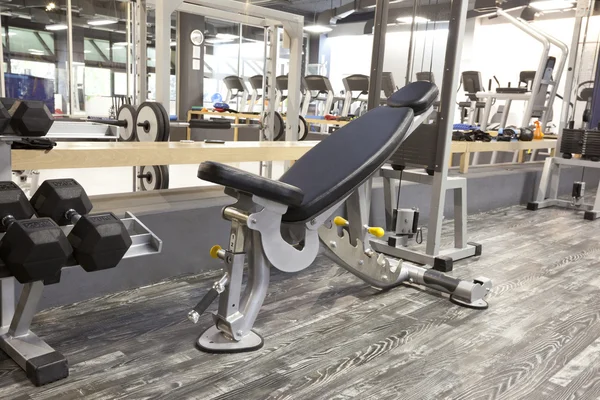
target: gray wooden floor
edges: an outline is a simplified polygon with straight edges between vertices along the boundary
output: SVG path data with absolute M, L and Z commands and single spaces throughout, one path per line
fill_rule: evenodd
M 43 312 L 34 319 L 34 330 L 70 359 L 70 378 L 39 388 L 33 387 L 19 368 L 1 352 L 0 359 L 0 398 L 11 399 L 145 399 L 149 398 L 184 399 L 550 399 L 600 399 L 600 246 L 598 230 L 600 221 L 590 222 L 570 211 L 554 209 L 529 212 L 518 206 L 471 217 L 470 238 L 485 245 L 480 258 L 458 263 L 453 274 L 460 277 L 487 276 L 495 282 L 488 311 L 477 311 L 458 307 L 436 293 L 406 286 L 380 294 L 322 256 L 310 269 L 291 275 L 275 272 L 268 297 L 255 327 L 266 339 L 265 347 L 257 352 L 232 355 L 208 355 L 195 349 L 194 340 L 211 322 L 206 314 L 197 327 L 187 321 L 186 312 L 211 285 L 215 274 L 202 274 Z

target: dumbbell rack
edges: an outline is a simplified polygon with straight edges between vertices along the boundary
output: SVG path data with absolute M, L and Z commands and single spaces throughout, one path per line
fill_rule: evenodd
M 43 292 L 44 282 L 40 281 L 25 284 L 18 301 L 15 305 L 15 279 L 4 264 L 0 260 L 0 348 L 16 362 L 26 373 L 28 378 L 37 386 L 68 377 L 68 366 L 66 358 L 51 347 L 42 339 L 29 330 L 36 311 Z M 162 241 L 155 235 L 138 219 L 132 213 L 126 212 L 125 217 L 121 219 L 127 230 L 133 243 L 123 258 L 124 259 L 160 253 L 162 249 Z M 12 180 L 11 161 L 11 143 L 23 137 L 0 137 L 0 180 Z M 61 227 L 67 236 L 73 228 L 73 224 Z M 72 258 L 67 267 L 78 266 Z M 0 234 L 1 241 L 4 234 Z

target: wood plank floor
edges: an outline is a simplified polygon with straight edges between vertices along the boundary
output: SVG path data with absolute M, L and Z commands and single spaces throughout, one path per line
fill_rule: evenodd
M 460 308 L 434 292 L 406 286 L 379 293 L 321 255 L 314 266 L 297 274 L 274 273 L 269 294 L 255 327 L 266 340 L 263 350 L 235 355 L 208 355 L 194 348 L 194 340 L 211 322 L 208 314 L 195 326 L 187 321 L 186 312 L 212 284 L 215 273 L 205 273 L 42 312 L 35 319 L 32 329 L 69 358 L 70 378 L 37 389 L 31 385 L 23 372 L 4 353 L 0 353 L 0 399 L 15 399 L 311 399 L 600 399 L 600 221 L 590 222 L 570 210 L 550 209 L 530 212 L 519 206 L 473 216 L 469 219 L 470 239 L 484 244 L 483 256 L 456 264 L 453 275 L 466 278 L 483 275 L 492 279 L 495 287 L 489 297 L 490 309 L 483 311 Z

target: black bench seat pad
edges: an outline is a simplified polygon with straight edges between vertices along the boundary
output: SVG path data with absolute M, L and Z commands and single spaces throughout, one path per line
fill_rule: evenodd
M 331 134 L 303 156 L 281 177 L 281 181 L 300 188 L 305 194 L 301 206 L 290 207 L 283 217 L 284 222 L 302 222 L 312 219 L 340 200 L 376 172 L 386 162 L 402 143 L 411 125 L 414 114 L 412 108 L 377 107 Z
M 416 81 L 398 90 L 387 99 L 388 106 L 393 107 L 409 107 L 413 109 L 415 115 L 419 115 L 425 112 L 433 105 L 439 94 L 439 89 L 435 84 L 425 81 Z
M 279 181 L 269 179 L 222 163 L 208 161 L 200 164 L 198 172 L 198 178 L 221 185 L 281 203 L 290 206 L 297 206 L 301 205 L 304 195 L 301 189 Z

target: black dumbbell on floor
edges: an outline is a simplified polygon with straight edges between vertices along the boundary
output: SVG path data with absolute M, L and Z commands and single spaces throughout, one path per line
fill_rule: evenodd
M 78 182 L 72 179 L 54 179 L 44 181 L 33 196 L 30 202 L 39 216 L 48 217 L 60 225 L 74 224 L 74 226 L 68 236 L 69 241 L 73 248 L 73 254 L 77 262 L 85 270 L 89 272 L 116 267 L 126 253 L 133 242 L 121 220 L 111 213 L 88 215 L 92 208 L 91 202 L 83 188 Z
M 8 98 L 0 98 L 0 134 L 6 134 L 29 137 L 38 137 L 45 136 L 53 125 L 54 121 L 53 117 L 45 103 L 41 101 L 25 100 L 19 100 Z
M 34 215 L 34 211 L 23 191 L 13 181 L 0 182 L 0 232 L 5 232 L 0 241 L 0 258 L 14 277 L 22 284 L 42 280 L 48 283 L 56 283 L 59 279 L 61 270 L 67 263 L 72 252 L 72 248 L 61 228 L 49 218 L 42 218 L 30 219 Z

